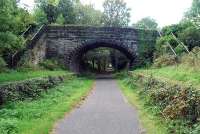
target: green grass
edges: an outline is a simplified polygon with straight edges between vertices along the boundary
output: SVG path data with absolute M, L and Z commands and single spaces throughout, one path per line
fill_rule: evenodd
M 151 74 L 155 77 L 157 77 L 161 79 L 167 79 L 171 81 L 178 82 L 180 82 L 187 85 L 191 85 L 200 86 L 200 70 L 195 70 L 191 68 L 187 68 L 182 65 L 178 65 L 180 66 L 173 66 L 165 67 L 157 69 L 141 69 L 134 71 L 137 73 L 141 73 L 149 75 Z
M 147 134 L 167 134 L 167 129 L 166 129 L 164 124 L 161 120 L 161 119 L 157 117 L 157 116 L 153 114 L 151 110 L 149 110 L 149 108 L 145 106 L 145 102 L 141 99 L 140 100 L 139 95 L 137 91 L 140 90 L 139 87 L 136 86 L 132 87 L 127 86 L 123 80 L 119 80 L 118 82 L 121 88 L 123 93 L 127 98 L 130 104 L 131 104 L 136 107 L 139 114 L 140 122 L 142 126 L 145 130 Z
M 0 73 L 0 84 L 8 82 L 17 81 L 23 80 L 27 79 L 40 77 L 51 76 L 63 75 L 66 74 L 66 71 L 53 71 L 43 70 L 39 70 L 37 71 L 27 71 L 23 72 L 17 71 L 10 71 L 6 73 Z
M 15 132 L 18 134 L 48 134 L 52 129 L 56 121 L 64 117 L 67 111 L 68 112 L 79 102 L 80 102 L 82 97 L 88 94 L 93 85 L 93 81 L 85 78 L 74 78 L 74 79 L 64 83 L 59 86 L 55 88 L 50 90 L 49 93 L 43 95 L 40 99 L 33 101 L 27 101 L 19 103 L 14 103 L 8 104 L 2 108 L 0 110 L 0 133 L 3 134 L 15 134 Z M 12 131 L 8 133 L 9 130 L 13 130 Z

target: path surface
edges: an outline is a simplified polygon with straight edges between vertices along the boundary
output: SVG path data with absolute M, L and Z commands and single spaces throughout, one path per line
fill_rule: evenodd
M 126 100 L 123 96 L 115 80 L 109 79 L 97 79 L 96 84 L 96 86 L 94 90 L 87 99 L 80 107 L 76 109 L 67 117 L 59 122 L 58 123 L 54 131 L 54 134 L 140 134 L 140 129 L 136 110 L 129 105 Z

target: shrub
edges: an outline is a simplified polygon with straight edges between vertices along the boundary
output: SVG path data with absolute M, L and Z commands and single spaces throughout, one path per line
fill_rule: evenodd
M 130 85 L 131 84 L 129 83 L 142 85 L 142 87 L 140 91 L 138 91 L 140 98 L 144 100 L 145 104 L 145 106 L 149 106 L 149 108 L 154 110 L 152 111 L 156 113 L 156 114 L 169 121 L 168 129 L 169 133 L 188 133 L 195 134 L 199 133 L 200 128 L 198 123 L 200 118 L 200 92 L 198 89 L 191 87 L 187 87 L 167 81 L 163 81 L 152 77 L 153 76 L 145 76 L 141 74 L 131 74 L 133 73 L 129 74 L 128 83 L 126 84 Z
M 185 54 L 181 59 L 181 62 L 186 65 L 190 67 L 192 66 L 193 67 L 199 68 L 200 64 L 200 47 L 197 47 L 193 48 L 193 49 L 189 54 Z
M 6 65 L 6 63 L 2 57 L 0 57 L 0 72 L 2 72 L 6 70 L 7 63 Z
M 16 123 L 17 121 L 13 119 L 12 120 L 8 119 L 10 120 L 6 119 L 0 119 L 0 133 L 3 134 L 17 134 L 18 133 L 18 129 Z
M 174 49 L 176 53 L 178 56 L 182 56 L 186 51 L 185 48 L 181 45 L 179 45 Z
M 166 55 L 163 55 L 154 60 L 154 62 L 153 66 L 156 67 L 163 67 L 177 64 L 178 60 L 177 60 L 176 56 L 172 55 L 164 54 Z
M 57 62 L 59 61 L 52 59 L 48 59 L 44 60 L 44 61 L 40 63 L 40 66 L 46 69 L 50 70 L 54 71 L 52 70 L 57 70 L 64 69 L 64 67 Z
M 200 123 L 195 125 L 194 124 L 194 128 L 191 134 L 199 134 L 200 130 Z
M 6 84 L 0 85 L 0 104 L 3 104 L 10 101 L 22 101 L 26 99 L 35 99 L 40 96 L 43 92 L 47 92 L 48 90 L 49 89 L 57 85 L 62 82 L 63 82 L 64 78 L 64 76 L 50 77 L 51 76 L 47 77 L 41 78 L 27 80 L 19 82 L 17 82 Z

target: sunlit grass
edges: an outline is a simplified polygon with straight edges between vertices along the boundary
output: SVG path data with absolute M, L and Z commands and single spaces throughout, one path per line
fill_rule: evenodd
M 134 71 L 137 73 L 141 73 L 156 76 L 154 77 L 159 77 L 161 80 L 162 78 L 167 79 L 173 81 L 181 82 L 185 84 L 191 85 L 200 86 L 200 70 L 194 69 L 192 67 L 190 68 L 185 67 L 182 65 L 178 65 L 180 66 L 172 66 L 166 67 L 155 69 L 141 69 Z
M 54 71 L 42 70 L 39 70 L 35 71 L 27 71 L 23 72 L 17 71 L 11 71 L 4 73 L 0 73 L 0 84 L 13 81 L 18 81 L 27 79 L 40 77 L 51 76 L 63 75 L 66 74 L 66 71 Z

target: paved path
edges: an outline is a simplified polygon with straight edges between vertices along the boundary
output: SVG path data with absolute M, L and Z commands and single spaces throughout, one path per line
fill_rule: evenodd
M 98 79 L 96 82 L 96 86 L 94 90 L 84 103 L 79 107 L 81 108 L 76 109 L 67 117 L 58 123 L 54 131 L 54 134 L 140 134 L 140 132 L 137 114 L 136 110 L 129 105 L 126 100 L 123 96 L 115 80 L 109 79 Z

